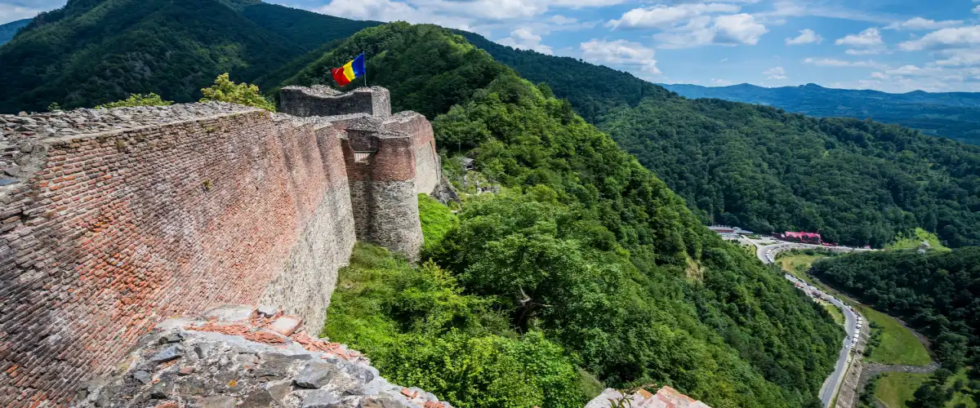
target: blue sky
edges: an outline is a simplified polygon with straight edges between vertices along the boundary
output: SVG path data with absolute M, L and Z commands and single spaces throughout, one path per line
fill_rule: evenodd
M 919 89 L 929 91 L 980 91 L 980 0 L 514 0 L 266 0 L 275 3 L 348 18 L 429 23 L 475 31 L 499 43 L 556 55 L 570 56 L 624 70 L 650 81 L 668 83 L 691 83 L 713 86 L 745 82 L 768 87 L 815 83 L 829 87 L 906 92 Z M 0 23 L 26 17 L 63 5 L 65 0 L 0 0 Z

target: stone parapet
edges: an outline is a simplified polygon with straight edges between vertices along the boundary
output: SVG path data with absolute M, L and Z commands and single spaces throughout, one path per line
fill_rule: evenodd
M 329 117 L 361 113 L 380 118 L 388 118 L 391 114 L 389 90 L 381 87 L 359 88 L 345 94 L 325 86 L 316 85 L 312 87 L 287 86 L 281 89 L 279 103 L 280 111 L 291 115 L 304 117 L 313 116 Z

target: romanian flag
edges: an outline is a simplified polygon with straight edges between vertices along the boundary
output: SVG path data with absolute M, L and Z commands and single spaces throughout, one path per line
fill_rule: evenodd
M 332 70 L 332 75 L 337 84 L 341 86 L 347 85 L 356 78 L 364 76 L 365 72 L 365 66 L 364 55 L 362 52 L 360 55 L 340 68 L 336 68 Z

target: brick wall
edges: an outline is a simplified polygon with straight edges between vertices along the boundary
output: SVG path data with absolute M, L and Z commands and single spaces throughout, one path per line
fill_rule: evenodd
M 268 112 L 252 111 L 191 121 L 86 136 L 54 137 L 40 141 L 47 156 L 28 180 L 4 188 L 0 227 L 0 406 L 21 406 L 40 399 L 67 404 L 82 378 L 109 370 L 138 338 L 163 318 L 204 310 L 223 303 L 255 303 L 264 299 L 320 325 L 338 268 L 347 262 L 354 238 L 346 171 L 335 130 L 274 120 Z

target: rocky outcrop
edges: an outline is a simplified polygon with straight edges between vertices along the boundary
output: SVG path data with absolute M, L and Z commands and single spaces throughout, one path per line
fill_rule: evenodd
M 451 408 L 448 403 L 441 402 L 432 394 L 391 384 L 381 377 L 364 356 L 341 345 L 312 337 L 300 328 L 300 319 L 268 307 L 228 306 L 213 310 L 192 319 L 173 319 L 163 322 L 151 333 L 143 337 L 114 374 L 85 384 L 79 390 L 75 405 L 82 407 L 204 407 L 212 408 L 277 407 L 315 408 L 340 407 L 360 408 L 389 407 Z
M 656 394 L 640 389 L 627 396 L 621 392 L 611 388 L 607 389 L 601 394 L 589 402 L 585 408 L 600 408 L 619 407 L 642 408 L 710 408 L 708 405 L 682 394 L 674 388 L 668 386 L 664 386 L 659 389 Z

